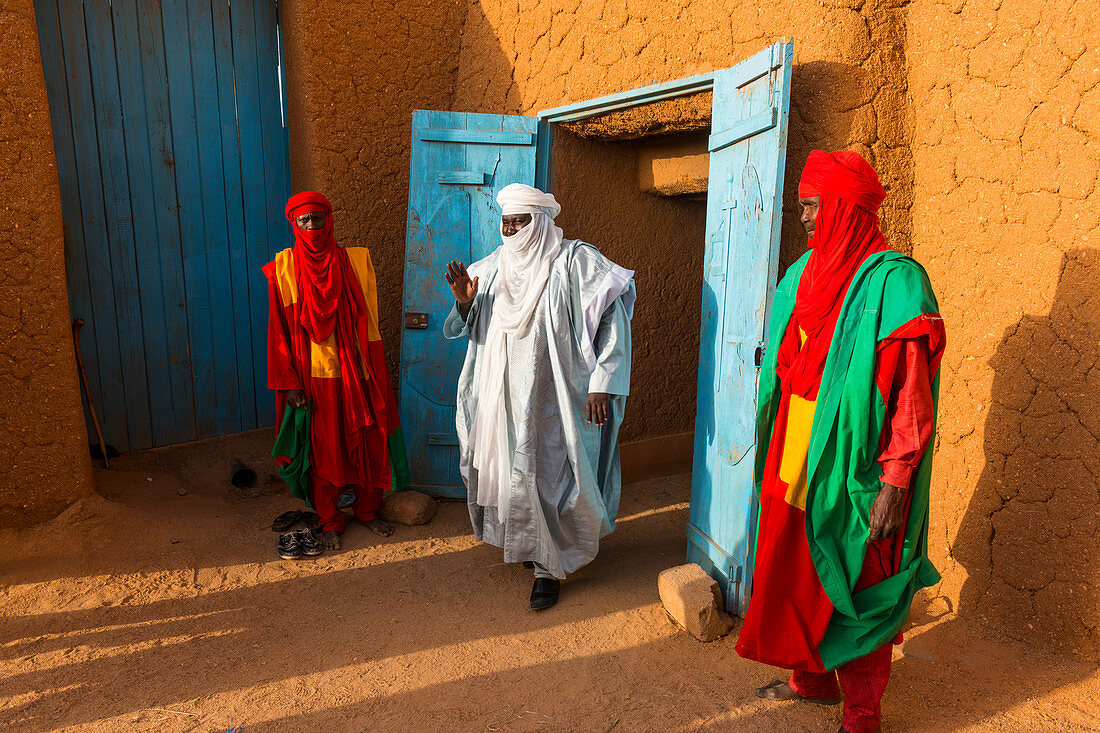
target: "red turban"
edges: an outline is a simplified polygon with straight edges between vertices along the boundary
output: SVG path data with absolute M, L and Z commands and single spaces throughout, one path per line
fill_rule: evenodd
M 815 149 L 809 155 L 799 183 L 798 194 L 800 198 L 825 195 L 832 196 L 848 201 L 874 215 L 887 196 L 876 172 L 860 154 L 850 151 L 827 152 Z
M 809 242 L 812 251 L 800 281 L 790 325 L 779 350 L 779 375 L 786 390 L 809 399 L 815 399 L 837 321 L 851 280 L 869 255 L 888 248 L 880 228 L 877 211 L 886 196 L 875 170 L 858 153 L 847 151 L 831 153 L 815 150 L 809 156 L 799 184 L 799 198 L 819 196 L 818 211 L 813 234 Z M 799 330 L 805 333 L 805 342 L 801 344 Z

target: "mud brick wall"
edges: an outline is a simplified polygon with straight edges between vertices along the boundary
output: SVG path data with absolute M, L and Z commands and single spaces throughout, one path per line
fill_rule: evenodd
M 470 4 L 465 17 L 453 109 L 523 114 L 657 82 L 728 67 L 786 35 L 796 37 L 789 136 L 784 229 L 780 260 L 785 267 L 805 250 L 805 235 L 795 217 L 797 179 L 807 155 L 814 148 L 861 150 L 877 167 L 891 193 L 882 216 L 892 245 L 910 252 L 911 161 L 908 136 L 910 122 L 904 62 L 904 19 L 901 11 L 880 0 L 825 4 L 805 0 L 771 5 L 717 0 L 658 0 L 642 3 L 607 3 L 600 0 L 554 0 L 529 4 L 486 0 Z M 673 204 L 648 196 L 656 211 L 651 236 L 645 237 L 633 216 L 639 194 L 636 173 L 625 171 L 578 193 L 575 185 L 600 174 L 582 176 L 580 181 L 565 180 L 563 166 L 555 160 L 555 188 L 566 201 L 563 223 L 576 225 L 568 233 L 603 245 L 611 256 L 628 255 L 621 263 L 636 270 L 639 299 L 634 323 L 635 349 L 631 402 L 622 438 L 632 440 L 693 429 L 701 287 L 702 212 L 689 225 L 691 204 Z M 574 211 L 604 199 L 624 204 L 623 214 Z M 622 145 L 622 156 L 636 157 L 629 145 Z M 583 143 L 598 158 L 599 147 Z M 670 371 L 684 378 L 669 379 Z
M 285 46 L 293 191 L 319 190 L 333 203 L 336 239 L 345 246 L 369 246 L 377 273 L 380 323 L 386 355 L 395 385 L 399 355 L 412 110 L 416 108 L 450 110 L 458 61 L 458 40 L 465 8 L 458 0 L 346 1 L 287 0 L 279 5 Z
M 929 270 L 948 325 L 948 346 L 942 373 L 940 424 L 932 496 L 931 551 L 945 578 L 939 591 L 967 616 L 985 620 L 1021 638 L 1053 644 L 1095 659 L 1100 657 L 1100 263 L 1100 22 L 1093 6 L 1085 2 L 918 0 L 909 9 L 907 48 L 913 111 L 913 189 L 912 234 L 915 254 Z
M 0 227 L 0 385 L 4 386 L 0 407 L 0 526 L 23 526 L 51 517 L 91 488 L 91 467 L 71 336 L 66 286 L 60 195 L 55 165 L 48 107 L 32 0 L 0 0 L 0 48 L 5 49 L 0 69 L 0 195 L 3 223 Z

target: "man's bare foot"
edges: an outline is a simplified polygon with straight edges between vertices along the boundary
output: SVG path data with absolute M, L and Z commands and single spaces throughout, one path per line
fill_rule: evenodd
M 365 526 L 377 535 L 385 537 L 392 536 L 394 529 L 392 525 L 377 518 L 364 522 Z
M 321 543 L 326 550 L 341 550 L 341 534 L 335 530 L 328 530 L 321 534 Z

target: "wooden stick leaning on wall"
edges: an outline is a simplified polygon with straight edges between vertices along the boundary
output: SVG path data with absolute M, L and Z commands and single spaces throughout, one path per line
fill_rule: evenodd
M 84 323 L 83 318 L 76 318 L 72 325 L 72 329 L 74 345 L 78 369 L 84 393 L 93 425 L 99 444 L 105 468 L 109 468 L 109 463 L 106 445 L 99 423 L 88 384 L 80 347 L 79 332 Z

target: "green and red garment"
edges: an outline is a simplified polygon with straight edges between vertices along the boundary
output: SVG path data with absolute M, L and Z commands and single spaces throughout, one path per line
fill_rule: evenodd
M 737 649 L 742 656 L 780 667 L 813 672 L 831 670 L 871 653 L 898 636 L 915 592 L 940 580 L 927 555 L 928 506 L 932 451 L 927 450 L 934 424 L 944 332 L 935 297 L 924 269 L 910 258 L 888 249 L 868 255 L 853 275 L 843 299 L 820 374 L 807 371 L 814 383 L 810 400 L 789 389 L 777 373 L 781 346 L 798 350 L 807 337 L 791 319 L 810 252 L 793 265 L 777 289 L 759 389 L 756 482 L 760 505 L 753 590 Z M 859 582 L 868 558 L 869 513 L 884 480 L 908 484 L 908 517 L 900 534 L 877 547 L 894 565 L 867 587 Z M 884 452 L 907 453 L 910 461 L 884 461 Z M 923 379 L 924 408 L 917 393 Z M 902 420 L 889 413 L 906 413 Z

